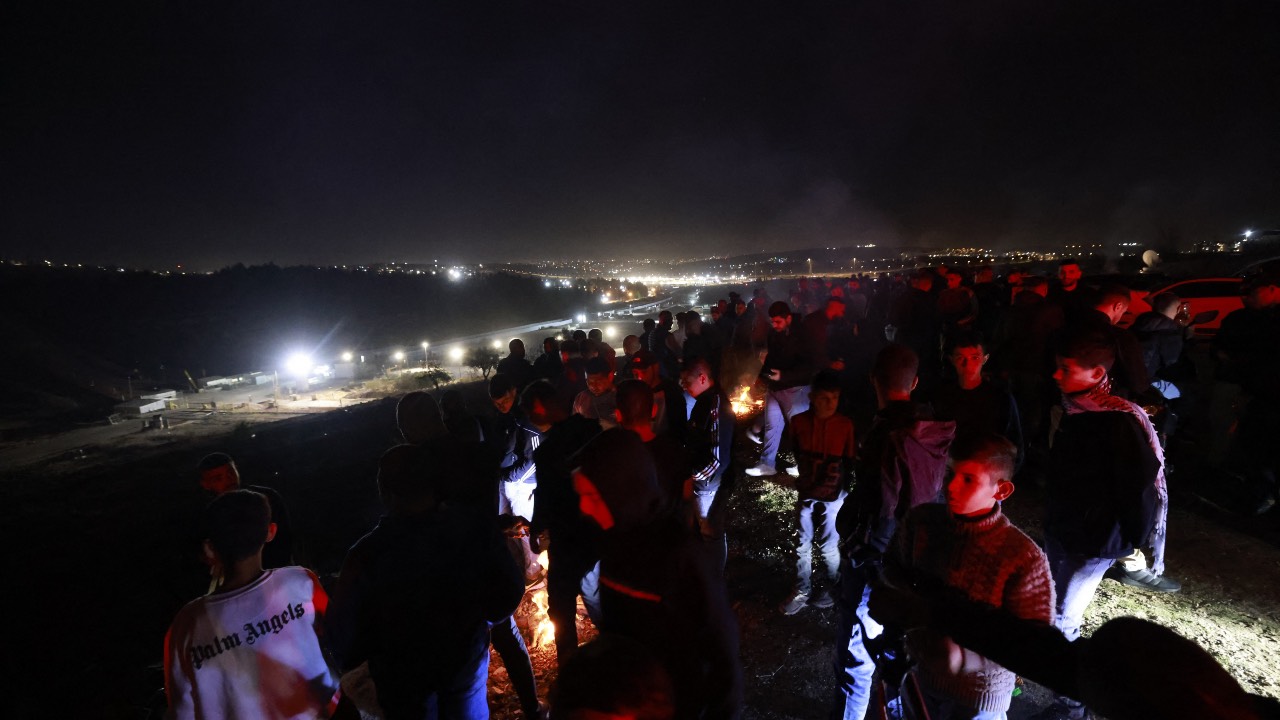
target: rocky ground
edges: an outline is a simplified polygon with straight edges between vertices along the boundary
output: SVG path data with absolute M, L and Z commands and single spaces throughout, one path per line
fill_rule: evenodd
M 0 594 L 9 617 L 2 676 L 12 682 L 7 717 L 137 718 L 155 694 L 164 629 L 180 605 L 204 591 L 205 584 L 190 528 L 203 502 L 193 474 L 194 462 L 208 450 L 227 449 L 238 457 L 248 482 L 275 486 L 289 502 L 301 544 L 300 558 L 323 574 L 336 572 L 346 548 L 369 528 L 379 512 L 373 484 L 376 457 L 395 441 L 393 403 L 375 400 L 359 406 L 272 423 L 238 421 L 199 433 L 195 427 L 99 446 L 82 456 L 63 456 L 21 468 L 0 464 L 0 540 L 5 546 Z M 1250 691 L 1280 698 L 1280 513 L 1248 519 L 1222 513 L 1179 492 L 1177 483 L 1170 523 L 1169 572 L 1185 584 L 1176 595 L 1153 595 L 1105 581 L 1088 614 L 1086 632 L 1112 616 L 1137 615 L 1164 624 L 1204 646 Z M 741 628 L 749 718 L 824 718 L 832 690 L 831 660 L 836 611 L 809 609 L 789 618 L 776 610 L 790 589 L 793 492 L 782 477 L 742 480 L 733 507 L 727 580 Z M 1034 537 L 1039 536 L 1040 493 L 1029 483 L 1007 503 L 1008 514 Z M 495 718 L 516 718 L 518 704 L 495 655 L 490 696 Z M 554 651 L 536 646 L 532 652 L 542 692 L 555 683 Z M 1024 718 L 1044 703 L 1045 695 L 1031 685 L 1014 703 L 1011 718 Z M 483 389 L 472 385 L 473 407 L 483 407 Z

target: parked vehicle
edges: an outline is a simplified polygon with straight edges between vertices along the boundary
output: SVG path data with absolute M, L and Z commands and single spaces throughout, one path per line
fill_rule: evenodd
M 1217 315 L 1211 320 L 1196 324 L 1193 329 L 1194 337 L 1210 338 L 1214 336 L 1227 314 L 1243 307 L 1242 279 L 1237 277 L 1170 279 L 1143 290 L 1133 292 L 1130 309 L 1125 318 L 1125 325 L 1133 322 L 1131 318 L 1151 310 L 1150 299 L 1163 292 L 1172 292 L 1188 304 L 1189 317 L 1194 318 L 1210 311 L 1217 311 Z

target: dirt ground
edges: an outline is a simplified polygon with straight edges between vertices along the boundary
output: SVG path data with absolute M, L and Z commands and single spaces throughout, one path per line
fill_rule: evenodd
M 299 559 L 323 575 L 335 573 L 348 546 L 371 527 L 379 512 L 373 481 L 376 457 L 397 441 L 392 401 L 374 400 L 363 405 L 270 423 L 237 418 L 233 423 L 151 432 L 18 467 L 0 463 L 0 535 L 5 547 L 0 595 L 9 618 L 1 676 L 12 689 L 7 717 L 62 717 L 139 718 L 156 695 L 163 633 L 179 606 L 203 592 L 206 578 L 196 557 L 191 528 L 203 502 L 193 474 L 194 462 L 207 451 L 226 449 L 239 459 L 247 482 L 272 486 L 285 495 L 300 542 Z M 1181 594 L 1151 595 L 1106 580 L 1086 617 L 1086 633 L 1111 617 L 1128 614 L 1155 620 L 1202 644 L 1250 691 L 1280 698 L 1280 512 L 1252 520 L 1229 516 L 1175 493 L 1170 519 L 1169 574 L 1185 583 Z M 789 618 L 776 610 L 791 588 L 794 492 L 780 478 L 742 479 L 733 503 L 727 583 L 741 627 L 749 719 L 824 718 L 833 688 L 831 661 L 836 611 L 809 608 Z M 1034 538 L 1039 536 L 1040 494 L 1034 485 L 1020 488 L 1006 505 L 1007 513 Z M 491 665 L 491 703 L 494 718 L 518 718 L 518 704 L 496 654 Z M 548 647 L 531 650 L 542 694 L 554 683 L 554 651 Z M 1045 703 L 1045 694 L 1030 684 L 1011 710 L 1011 718 L 1025 718 Z M 467 389 L 474 408 L 483 407 L 483 390 L 476 384 Z

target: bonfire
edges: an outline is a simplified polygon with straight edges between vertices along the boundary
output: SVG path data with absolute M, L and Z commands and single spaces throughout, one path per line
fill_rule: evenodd
M 730 402 L 732 411 L 736 417 L 743 418 L 748 417 L 756 413 L 763 406 L 763 401 L 752 397 L 752 385 L 741 385 L 736 395 L 732 397 Z

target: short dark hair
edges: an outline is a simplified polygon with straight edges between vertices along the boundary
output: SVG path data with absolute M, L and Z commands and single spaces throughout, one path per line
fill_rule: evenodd
M 770 318 L 777 317 L 790 317 L 792 313 L 791 309 L 786 301 L 779 300 L 772 303 L 768 309 L 768 314 Z
M 705 374 L 712 382 L 716 381 L 710 362 L 707 358 L 698 355 L 685 360 L 682 370 L 682 372 L 699 372 Z
M 976 461 L 988 467 L 990 473 L 1003 480 L 1011 480 L 1015 471 L 1018 451 L 1013 443 L 1001 435 L 994 433 L 982 433 L 957 437 L 950 448 L 950 456 L 953 462 Z
M 556 388 L 543 378 L 529 384 L 520 395 L 520 406 L 526 413 L 530 413 L 535 403 L 540 403 L 547 411 L 549 415 L 557 419 L 564 414 L 563 404 Z
M 585 371 L 587 375 L 591 375 L 610 374 L 611 372 L 608 362 L 601 357 L 597 356 L 586 361 L 585 366 Z
M 645 318 L 642 323 L 642 328 L 646 331 L 652 330 L 656 328 L 656 321 L 652 318 Z
M 947 344 L 948 352 L 954 352 L 956 349 L 970 347 L 979 347 L 985 354 L 987 350 L 985 339 L 981 331 L 970 329 L 962 329 L 949 334 Z
M 428 462 L 428 453 L 422 446 L 403 444 L 392 447 L 381 456 L 378 463 L 378 482 L 379 492 L 389 511 L 396 513 L 422 510 L 434 502 L 436 495 L 430 476 L 432 463 Z
M 570 338 L 560 342 L 560 351 L 563 353 L 577 353 L 581 352 L 581 344 L 576 340 Z
M 640 380 L 631 379 L 623 381 L 616 386 L 616 407 L 621 414 L 624 423 L 637 423 L 651 421 L 654 402 L 654 393 L 647 383 Z
M 1060 338 L 1056 345 L 1055 354 L 1061 358 L 1073 360 L 1082 367 L 1090 368 L 1100 366 L 1110 371 L 1115 359 L 1115 348 L 1111 337 L 1100 329 L 1085 329 L 1072 332 Z
M 235 490 L 220 495 L 207 505 L 202 516 L 205 537 L 223 564 L 232 564 L 256 554 L 266 542 L 271 518 L 270 502 L 264 495 L 248 490 Z
M 496 399 L 504 396 L 508 393 L 516 389 L 516 385 L 511 377 L 504 373 L 496 373 L 490 380 L 488 386 L 488 392 L 490 397 Z
M 572 331 L 571 336 L 573 340 L 579 343 L 587 339 L 587 333 L 580 329 Z
M 1108 284 L 1099 288 L 1096 293 L 1095 302 L 1098 305 L 1110 305 L 1122 302 L 1127 306 L 1131 303 L 1131 294 L 1128 288 L 1118 284 Z
M 1181 299 L 1175 293 L 1166 291 L 1158 294 L 1153 297 L 1150 302 L 1152 309 L 1161 314 L 1166 313 L 1170 309 L 1177 306 L 1181 303 Z
M 1066 257 L 1059 260 L 1058 266 L 1061 267 L 1068 265 L 1074 265 L 1079 266 L 1080 264 L 1078 259 L 1073 257 Z
M 601 341 L 603 338 L 603 333 L 601 329 L 597 328 L 593 328 L 588 331 L 587 336 L 589 340 L 597 341 Z
M 1034 275 L 1025 275 L 1022 280 L 1021 287 L 1025 290 L 1033 290 L 1036 288 L 1043 287 L 1048 285 L 1048 280 L 1042 276 Z
M 835 372 L 828 369 L 824 369 L 815 374 L 811 382 L 810 388 L 812 392 L 840 392 L 841 386 L 839 375 Z
M 916 378 L 919 366 L 919 358 L 915 351 L 905 345 L 898 343 L 891 343 L 882 348 L 877 355 L 872 368 L 872 378 L 886 389 L 909 392 Z
M 199 460 L 197 464 L 197 471 L 203 473 L 213 469 L 229 465 L 234 463 L 233 457 L 223 452 L 214 452 L 206 455 Z

